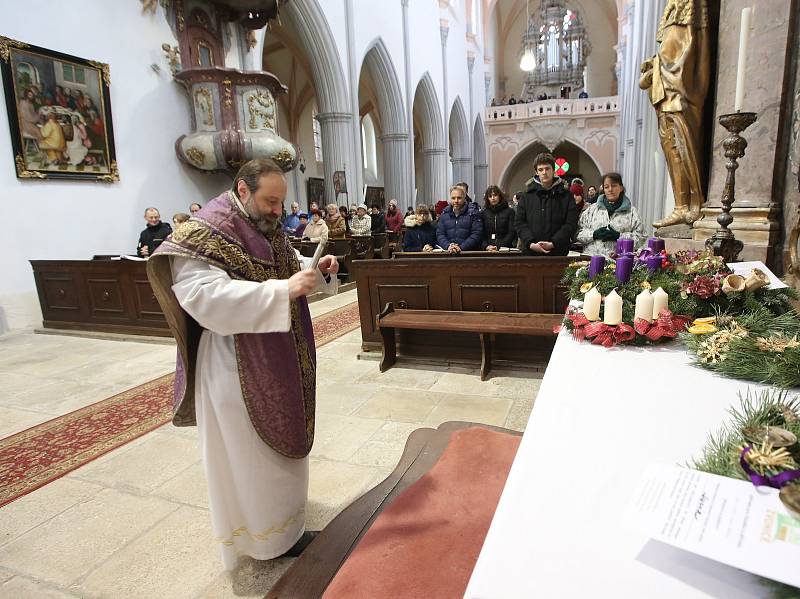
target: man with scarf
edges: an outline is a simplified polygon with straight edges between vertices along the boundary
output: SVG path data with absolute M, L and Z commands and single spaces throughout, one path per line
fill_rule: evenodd
M 159 247 L 148 263 L 148 276 L 179 347 L 174 392 L 174 425 L 182 426 L 198 425 L 199 442 L 208 484 L 212 526 L 226 570 L 234 569 L 240 554 L 263 560 L 285 555 L 298 555 L 314 535 L 304 532 L 308 479 L 308 455 L 313 442 L 314 430 L 316 354 L 306 295 L 318 289 L 335 294 L 338 263 L 334 256 L 323 256 L 314 270 L 306 269 L 278 223 L 287 189 L 283 172 L 272 160 L 260 159 L 244 163 L 234 179 L 232 189 L 213 199 Z

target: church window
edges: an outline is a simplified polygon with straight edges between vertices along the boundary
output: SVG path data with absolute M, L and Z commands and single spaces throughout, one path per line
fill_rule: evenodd
M 317 109 L 312 109 L 312 125 L 313 133 L 314 153 L 316 162 L 321 163 L 323 162 L 322 146 L 321 139 L 321 127 L 319 122 L 317 119 Z
M 375 180 L 377 177 L 377 160 L 376 135 L 373 121 L 370 115 L 368 114 L 363 117 L 361 124 L 362 150 L 362 156 L 364 169 L 368 171 Z

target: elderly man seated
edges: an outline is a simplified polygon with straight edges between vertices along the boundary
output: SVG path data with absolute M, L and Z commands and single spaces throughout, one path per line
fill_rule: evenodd
M 299 204 L 296 202 L 292 202 L 290 207 L 291 213 L 286 216 L 283 227 L 286 233 L 291 236 L 296 236 L 296 230 L 300 223 L 299 214 Z
M 437 242 L 440 247 L 450 253 L 459 253 L 463 251 L 480 250 L 483 234 L 483 227 L 481 215 L 478 211 L 470 211 L 467 207 L 465 190 L 459 186 L 453 186 L 450 190 L 450 203 L 442 212 L 437 227 Z
M 360 204 L 357 208 L 357 213 L 351 220 L 350 225 L 352 236 L 369 236 L 371 233 L 371 228 L 372 220 L 367 214 L 367 206 L 364 204 Z

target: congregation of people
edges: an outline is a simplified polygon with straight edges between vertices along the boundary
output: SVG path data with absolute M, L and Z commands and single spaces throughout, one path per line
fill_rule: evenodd
M 536 156 L 533 166 L 534 174 L 523 189 L 509 198 L 499 186 L 491 185 L 485 190 L 481 205 L 470 197 L 468 183 L 462 182 L 450 187 L 449 200 L 430 205 L 419 204 L 402 212 L 396 199 L 390 200 L 384 213 L 380 203 L 338 206 L 332 203 L 322 208 L 312 201 L 309 212 L 303 212 L 295 200 L 283 218 L 283 231 L 292 238 L 313 243 L 326 243 L 330 240 L 391 234 L 396 242 L 395 251 L 460 253 L 473 251 L 510 252 L 536 256 L 566 256 L 571 250 L 587 255 L 611 255 L 619 238 L 633 239 L 637 248 L 644 240 L 644 231 L 638 212 L 627 195 L 621 176 L 614 172 L 603 175 L 601 186 L 587 185 L 578 176 L 568 181 L 555 174 L 556 164 L 552 154 L 543 153 Z M 169 234 L 202 210 L 202 205 L 195 203 L 189 207 L 189 213 L 176 213 L 173 218 L 173 227 L 161 221 L 158 209 L 151 207 L 145 211 L 146 229 L 142 231 L 137 249 L 137 256 L 148 257 Z

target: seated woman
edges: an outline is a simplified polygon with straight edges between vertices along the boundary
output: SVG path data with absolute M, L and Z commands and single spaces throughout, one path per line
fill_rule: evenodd
M 325 220 L 328 230 L 330 239 L 334 239 L 345 238 L 347 226 L 345 220 L 340 216 L 339 209 L 335 204 L 332 203 L 327 206 L 327 216 Z
M 498 186 L 492 185 L 487 188 L 484 197 L 484 209 L 481 213 L 483 220 L 484 237 L 482 247 L 488 251 L 497 251 L 501 248 L 511 248 L 516 247 L 515 213 L 509 205 L 505 196 Z
M 317 210 L 312 212 L 311 221 L 307 224 L 303 233 L 303 239 L 308 239 L 312 242 L 321 243 L 327 243 L 329 236 L 329 232 L 327 224 L 321 217 L 321 213 Z
M 431 221 L 430 208 L 425 205 L 418 205 L 415 213 L 405 216 L 404 223 L 406 229 L 403 240 L 403 251 L 408 252 L 418 252 L 422 251 L 429 252 L 433 250 L 436 244 L 436 230 Z
M 603 194 L 580 215 L 577 239 L 584 247 L 583 253 L 589 255 L 608 255 L 615 250 L 616 242 L 619 238 L 634 239 L 634 248 L 638 248 L 643 240 L 643 228 L 637 211 L 625 194 L 625 190 L 620 174 L 611 172 L 603 176 Z

